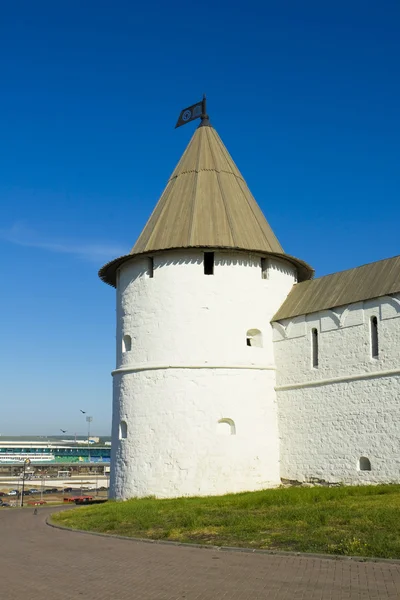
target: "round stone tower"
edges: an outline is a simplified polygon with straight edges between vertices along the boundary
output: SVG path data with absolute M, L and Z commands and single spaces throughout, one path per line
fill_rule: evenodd
M 271 320 L 295 282 L 310 278 L 313 270 L 303 262 L 285 254 L 223 143 L 207 119 L 203 119 L 185 151 L 142 233 L 130 253 L 107 264 L 100 271 L 101 279 L 117 288 L 117 365 L 114 371 L 111 484 L 111 496 L 118 499 L 152 495 L 159 497 L 210 495 L 261 489 L 279 484 L 279 446 Z

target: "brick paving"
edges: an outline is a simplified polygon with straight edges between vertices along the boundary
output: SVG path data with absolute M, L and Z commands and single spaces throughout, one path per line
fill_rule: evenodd
M 158 600 L 265 600 L 383 600 L 400 598 L 400 564 L 385 562 L 361 562 L 346 560 L 335 560 L 305 556 L 271 555 L 212 550 L 146 543 L 76 533 L 52 528 L 45 524 L 46 517 L 56 509 L 42 508 L 36 517 L 31 509 L 16 510 L 0 509 L 0 533 L 1 547 L 0 570 L 0 597 L 5 600 L 76 600 L 125 600 L 129 599 Z

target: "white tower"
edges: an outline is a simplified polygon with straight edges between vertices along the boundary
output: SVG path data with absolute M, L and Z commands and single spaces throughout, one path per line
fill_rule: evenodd
M 279 484 L 279 447 L 271 319 L 296 281 L 311 278 L 312 270 L 303 262 L 285 254 L 224 145 L 207 119 L 203 119 L 180 160 L 150 218 L 130 254 L 114 260 L 100 270 L 101 279 L 117 288 L 117 367 L 113 373 L 114 385 L 112 442 L 111 496 L 120 499 L 152 495 L 159 497 L 206 495 L 261 489 Z

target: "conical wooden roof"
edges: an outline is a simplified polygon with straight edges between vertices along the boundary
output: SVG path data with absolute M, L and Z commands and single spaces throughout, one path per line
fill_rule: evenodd
M 240 248 L 245 250 L 258 249 L 262 251 L 284 253 L 281 246 L 252 195 L 245 181 L 228 152 L 215 129 L 210 126 L 202 126 L 197 129 L 178 164 L 171 176 L 164 191 L 144 229 L 133 248 L 131 253 L 140 253 L 169 248 L 210 247 Z
M 239 171 L 215 129 L 205 120 L 195 132 L 178 164 L 172 174 L 153 212 L 129 255 L 116 259 L 101 269 L 99 275 L 105 282 L 115 285 L 115 271 L 121 263 L 137 254 L 151 254 L 162 250 L 199 247 L 206 248 L 229 248 L 284 256 L 298 267 L 300 279 L 308 279 L 313 273 L 312 269 L 302 261 L 286 255 Z

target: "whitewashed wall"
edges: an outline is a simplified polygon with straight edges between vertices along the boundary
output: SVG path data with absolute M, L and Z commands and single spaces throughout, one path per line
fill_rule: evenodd
M 114 372 L 113 439 L 111 495 L 118 498 L 151 495 L 161 497 L 214 494 L 236 491 L 261 489 L 279 483 L 279 457 L 271 319 L 291 288 L 295 278 L 294 268 L 288 263 L 272 260 L 268 280 L 261 277 L 260 257 L 243 253 L 215 253 L 214 275 L 204 275 L 202 251 L 168 252 L 154 257 L 154 278 L 148 278 L 147 259 L 137 258 L 124 265 L 120 271 L 117 292 L 117 368 Z M 263 336 L 263 348 L 246 346 L 246 331 L 259 328 Z M 230 426 L 218 425 L 220 419 L 234 420 L 236 435 L 224 435 Z M 126 420 L 128 432 L 126 439 L 119 440 L 119 423 Z M 123 352 L 123 335 L 132 336 L 131 352 Z
M 369 483 L 400 481 L 400 295 L 358 303 L 348 306 L 274 323 L 274 346 L 277 369 L 277 389 L 280 439 L 281 477 L 303 481 L 314 477 L 332 482 Z M 370 316 L 376 316 L 378 321 L 379 355 L 377 359 L 371 357 L 370 334 Z M 312 369 L 311 333 L 312 327 L 319 331 L 319 366 Z M 361 455 L 370 459 L 372 471 L 360 471 L 357 464 Z

